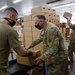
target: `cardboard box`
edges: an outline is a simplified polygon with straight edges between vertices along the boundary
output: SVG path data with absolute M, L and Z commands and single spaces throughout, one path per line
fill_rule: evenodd
M 52 23 L 56 25 L 56 20 L 52 20 Z
M 52 13 L 50 14 L 45 14 L 46 19 L 53 20 L 51 19 L 56 19 L 60 20 L 60 19 L 59 15 L 57 15 Z
M 32 26 L 32 21 L 25 21 L 27 22 L 23 22 L 24 27 L 31 26 Z
M 23 38 L 23 34 L 21 33 L 17 34 L 20 35 L 18 36 Z
M 45 14 L 46 19 L 52 19 L 52 15 L 50 14 Z
M 49 20 L 54 19 L 56 18 L 56 15 L 54 14 L 45 14 L 46 19 L 51 19 Z
M 23 38 L 19 38 L 20 45 L 24 45 L 24 41 Z
M 40 36 L 40 32 L 32 32 L 33 34 L 33 38 L 36 37 L 36 38 Z
M 33 20 L 32 22 L 32 26 L 35 26 L 35 22 Z
M 19 37 L 19 41 L 23 41 L 23 37 Z
M 23 17 L 23 21 L 31 21 L 32 20 L 31 16 L 32 17 L 31 15 L 26 15 L 28 16 Z
M 66 28 L 66 35 L 68 35 L 69 37 L 70 33 L 70 28 Z
M 60 26 L 60 20 L 56 19 L 56 24 L 59 28 Z
M 60 20 L 56 19 L 47 19 L 47 21 L 52 23 L 58 26 L 60 26 Z
M 23 33 L 25 33 L 25 37 L 32 37 L 32 32 L 27 32 L 29 31 L 25 32 Z
M 55 14 L 56 14 L 56 10 L 54 9 L 50 9 L 49 7 L 48 12 L 48 13 Z
M 19 34 L 19 40 L 21 45 L 24 45 L 24 38 L 23 34 Z
M 39 6 L 41 7 L 38 7 L 31 9 L 31 13 L 34 14 L 44 12 L 44 13 L 48 13 L 48 8 L 46 7 Z
M 57 19 L 57 15 L 54 15 L 53 13 L 53 19 Z
M 30 56 L 31 57 L 22 57 L 18 55 L 16 55 L 17 63 L 25 65 L 31 66 L 35 64 L 34 60 L 36 59 Z M 39 50 L 35 50 L 35 51 L 37 54 L 37 56 L 40 56 L 41 55 Z
M 60 20 L 60 16 L 58 15 L 56 15 L 56 19 Z
M 63 28 L 67 27 L 66 26 L 66 23 L 60 23 L 60 27 Z
M 66 12 L 65 12 L 63 16 L 65 18 L 67 18 L 67 16 L 71 18 L 72 18 L 72 13 Z
M 32 37 L 25 37 L 25 41 L 28 42 L 32 42 L 32 40 L 33 42 Z
M 32 31 L 32 27 L 31 26 L 27 26 L 27 28 L 25 25 L 24 29 L 25 33 L 27 31 Z
M 47 21 L 52 23 L 54 21 L 51 19 L 46 19 Z

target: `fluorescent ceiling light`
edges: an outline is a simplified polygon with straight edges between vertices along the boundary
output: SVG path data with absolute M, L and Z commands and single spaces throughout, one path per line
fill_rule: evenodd
M 73 5 L 75 5 L 75 3 L 70 3 L 72 4 L 68 4 L 59 6 L 52 7 L 52 9 L 61 8 L 61 7 L 65 7 Z
M 22 0 L 14 0 L 13 3 L 17 3 L 21 1 Z
M 2 7 L 1 6 L 0 10 L 2 10 L 8 7 L 6 5 Z

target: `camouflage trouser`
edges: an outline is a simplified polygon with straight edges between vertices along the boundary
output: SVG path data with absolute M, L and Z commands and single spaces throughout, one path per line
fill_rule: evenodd
M 51 65 L 50 70 L 50 75 L 70 75 L 69 72 L 68 67 L 68 63 L 67 59 L 65 63 L 65 60 L 63 63 L 55 64 Z
M 6 70 L 2 69 L 1 71 L 0 69 L 0 75 L 10 75 Z
M 73 51 L 75 54 L 75 42 L 70 42 L 69 46 L 68 47 L 68 55 L 71 62 L 73 62 Z

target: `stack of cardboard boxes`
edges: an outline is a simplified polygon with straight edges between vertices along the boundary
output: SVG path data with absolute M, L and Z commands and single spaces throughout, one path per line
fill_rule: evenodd
M 18 33 L 18 37 L 21 45 L 24 45 L 24 32 L 23 34 L 24 30 L 23 32 L 23 27 L 19 25 L 15 25 L 14 28 Z
M 69 41 L 70 35 L 70 29 L 66 23 L 60 23 L 60 30 L 65 40 Z

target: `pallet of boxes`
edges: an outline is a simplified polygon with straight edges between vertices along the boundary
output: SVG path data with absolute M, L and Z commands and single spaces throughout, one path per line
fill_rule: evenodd
M 39 30 L 36 28 L 35 27 L 34 20 L 33 22 L 33 17 L 36 15 L 44 15 L 45 16 L 47 21 L 50 22 L 51 22 L 58 26 L 58 28 L 60 24 L 60 20 L 59 15 L 56 15 L 56 13 L 55 9 L 51 9 L 47 7 L 45 7 L 39 6 L 41 7 L 38 7 L 31 9 L 31 15 L 25 16 L 23 19 L 24 23 L 23 21 L 24 28 L 24 32 L 25 46 L 29 46 L 32 42 L 38 38 L 41 32 L 41 30 Z M 21 57 L 17 55 L 17 62 L 21 64 L 30 66 L 34 64 L 34 60 L 33 62 L 29 57 Z M 46 50 L 43 43 L 41 43 L 39 44 L 33 48 L 29 50 L 34 50 L 32 51 L 39 50 L 41 52 L 41 56 Z M 42 75 L 42 72 L 38 69 L 33 69 L 34 72 L 36 72 L 36 75 Z M 47 69 L 49 65 L 49 61 L 45 61 L 45 65 L 46 69 Z M 41 69 L 43 65 L 42 64 L 38 65 L 41 66 Z

